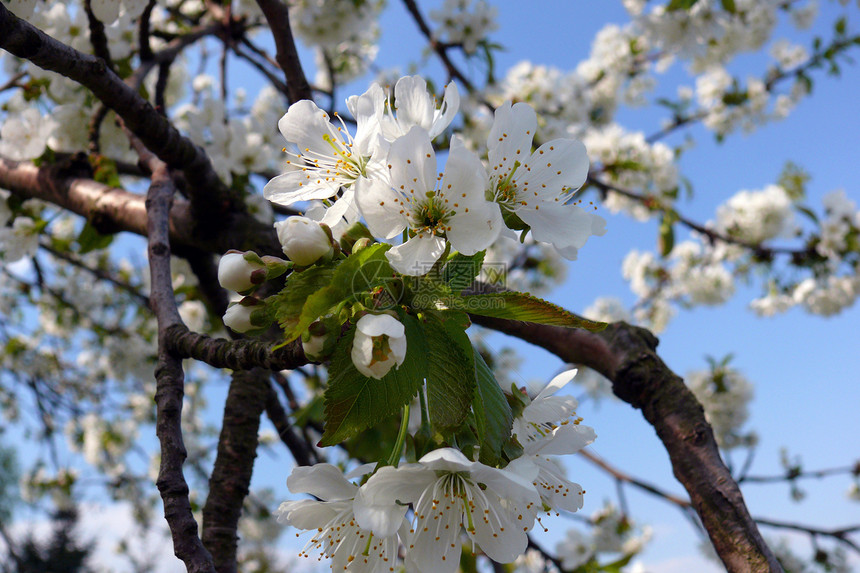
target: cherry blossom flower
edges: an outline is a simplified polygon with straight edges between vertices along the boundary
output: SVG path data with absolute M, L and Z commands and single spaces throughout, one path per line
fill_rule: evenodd
M 530 508 L 540 502 L 530 478 L 468 460 L 458 449 L 442 448 L 429 452 L 416 463 L 383 467 L 362 486 L 361 503 L 356 502 L 356 518 L 359 524 L 382 536 L 398 528 L 404 510 L 402 504 L 412 504 L 414 509 L 413 525 L 405 536 L 407 566 L 423 572 L 443 573 L 456 571 L 459 564 L 461 529 L 492 560 L 503 563 L 512 562 L 527 549 L 527 533 L 534 524 L 528 513 L 520 513 L 516 507 Z
M 398 541 L 396 535 L 380 536 L 359 525 L 354 516 L 354 499 L 359 490 L 357 486 L 349 481 L 347 477 L 356 477 L 370 470 L 370 466 L 362 466 L 346 476 L 334 465 L 323 463 L 308 467 L 295 467 L 286 482 L 292 493 L 309 493 L 320 500 L 283 501 L 278 510 L 278 521 L 300 529 L 313 530 L 314 534 L 299 556 L 309 557 L 309 551 L 314 549 L 331 559 L 332 570 L 368 573 L 379 573 L 393 571 L 397 555 Z
M 487 140 L 489 155 L 489 193 L 502 208 L 506 224 L 513 229 L 530 229 L 534 238 L 539 241 L 553 244 L 561 255 L 574 261 L 578 251 L 591 235 L 603 235 L 605 231 L 605 219 L 570 202 L 573 195 L 586 180 L 589 162 L 584 144 L 574 139 L 557 139 L 544 144 L 535 153 L 529 153 L 537 126 L 536 112 L 527 104 L 506 102 L 496 110 L 494 123 Z
M 7 117 L 0 127 L 0 154 L 14 160 L 29 160 L 39 157 L 44 152 L 47 141 L 55 124 L 51 118 L 47 116 L 43 117 L 37 108 L 29 107 L 20 113 Z
M 395 366 L 399 367 L 405 359 L 407 341 L 403 324 L 393 317 L 387 314 L 374 315 L 368 314 L 360 318 L 356 324 L 356 332 L 351 352 L 351 358 L 356 368 L 364 375 L 377 379 L 381 379 Z
M 264 196 L 272 202 L 287 205 L 300 201 L 331 198 L 337 194 L 341 187 L 348 188 L 360 177 L 366 175 L 374 169 L 371 159 L 380 131 L 380 120 L 384 106 L 384 94 L 382 88 L 374 83 L 363 95 L 348 97 L 346 104 L 357 123 L 356 136 L 352 138 L 342 119 L 338 128 L 331 123 L 329 115 L 310 100 L 302 100 L 293 104 L 277 124 L 286 141 L 298 147 L 298 153 L 290 153 L 289 170 L 269 181 L 264 188 Z
M 580 425 L 580 418 L 570 419 L 576 415 L 575 409 L 579 405 L 573 396 L 555 396 L 554 394 L 574 378 L 578 370 L 572 369 L 561 373 L 552 379 L 531 402 L 523 410 L 521 415 L 514 419 L 513 433 L 524 448 L 526 455 L 561 455 L 575 453 L 595 440 L 596 434 L 591 427 Z
M 459 138 L 453 137 L 445 171 L 437 187 L 436 158 L 428 131 L 414 125 L 407 134 L 392 143 L 387 161 L 390 180 L 360 178 L 356 191 L 358 204 L 371 232 L 389 240 L 407 229 L 411 236 L 402 244 L 390 249 L 386 255 L 392 267 L 402 274 L 414 276 L 425 274 L 444 252 L 447 238 L 453 248 L 466 255 L 471 255 L 490 246 L 501 231 L 501 215 L 498 206 L 484 199 L 486 180 L 483 167 L 477 156 L 466 149 Z

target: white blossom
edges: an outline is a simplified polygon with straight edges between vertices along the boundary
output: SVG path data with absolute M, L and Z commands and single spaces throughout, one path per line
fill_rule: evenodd
M 29 107 L 20 113 L 7 117 L 0 128 L 0 154 L 14 160 L 28 160 L 36 158 L 42 155 L 54 125 L 50 116 L 43 117 L 37 107 Z
M 496 110 L 494 123 L 487 140 L 489 159 L 489 192 L 502 209 L 506 217 L 516 218 L 529 227 L 535 240 L 553 244 L 563 257 L 575 260 L 578 251 L 591 235 L 605 234 L 605 219 L 569 202 L 573 195 L 585 181 L 588 171 L 588 156 L 582 143 L 572 139 L 561 139 L 547 142 L 532 154 L 531 147 L 537 125 L 535 110 L 523 102 L 513 105 L 507 102 Z M 506 219 L 506 225 L 516 229 L 523 228 L 517 223 Z
M 501 563 L 511 563 L 527 549 L 527 533 L 533 524 L 527 512 L 519 513 L 517 507 L 529 508 L 539 503 L 539 497 L 530 480 L 513 473 L 468 460 L 460 451 L 452 448 L 442 448 L 429 452 L 416 463 L 403 464 L 396 468 L 389 466 L 383 467 L 362 486 L 362 507 L 355 509 L 358 523 L 383 536 L 397 529 L 405 511 L 403 504 L 413 504 L 414 516 L 405 541 L 407 566 L 425 573 L 453 573 L 459 566 L 461 529 L 489 558 Z
M 384 94 L 381 87 L 374 83 L 363 95 L 349 97 L 346 105 L 357 122 L 356 134 L 354 139 L 340 119 L 342 126 L 333 126 L 328 115 L 310 100 L 302 100 L 294 103 L 279 121 L 278 126 L 286 141 L 297 148 L 297 152 L 291 152 L 287 171 L 268 182 L 264 188 L 264 196 L 272 202 L 284 205 L 316 199 L 327 199 L 336 195 L 341 187 L 350 188 L 357 179 L 373 171 L 374 165 L 370 160 L 377 143 L 384 103 Z
M 430 18 L 439 24 L 435 33 L 440 40 L 449 43 L 461 43 L 466 54 L 473 54 L 476 50 L 478 43 L 486 38 L 488 33 L 497 29 L 497 8 L 488 4 L 485 0 L 445 0 L 441 8 L 429 12 Z
M 331 571 L 346 571 L 360 573 L 386 573 L 393 570 L 396 563 L 398 543 L 396 533 L 381 535 L 377 532 L 371 533 L 369 528 L 361 526 L 355 517 L 354 501 L 359 488 L 347 479 L 337 467 L 324 463 L 309 467 L 295 467 L 287 481 L 287 485 L 292 493 L 309 493 L 319 500 L 285 501 L 278 507 L 278 522 L 301 529 L 313 531 L 313 535 L 299 556 L 310 557 L 309 550 L 317 550 L 324 556 L 331 559 Z M 371 468 L 363 466 L 356 473 L 365 472 Z
M 437 180 L 436 157 L 427 131 L 414 125 L 407 134 L 392 143 L 387 159 L 389 179 L 360 179 L 356 191 L 358 203 L 370 230 L 376 235 L 389 239 L 407 230 L 411 236 L 402 244 L 389 249 L 385 254 L 394 269 L 402 274 L 415 276 L 426 274 L 443 253 L 447 239 L 458 252 L 471 255 L 486 248 L 496 239 L 501 229 L 501 215 L 497 206 L 483 197 L 486 183 L 483 167 L 476 155 L 466 149 L 458 137 L 452 140 L 444 174 Z
M 244 292 L 249 290 L 254 286 L 261 283 L 263 280 L 255 280 L 255 277 L 259 277 L 259 273 L 262 272 L 262 278 L 266 277 L 265 265 L 261 263 L 247 260 L 244 253 L 236 251 L 230 251 L 222 256 L 219 262 L 218 271 L 218 279 L 219 283 L 223 288 L 235 292 Z
M 351 358 L 356 368 L 366 376 L 378 379 L 383 378 L 392 368 L 399 367 L 405 359 L 407 341 L 403 324 L 395 318 L 387 314 L 366 314 L 359 319 L 356 324 L 356 331 L 351 352 Z

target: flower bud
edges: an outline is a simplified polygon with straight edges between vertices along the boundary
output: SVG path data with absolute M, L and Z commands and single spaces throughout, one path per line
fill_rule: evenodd
M 218 270 L 218 281 L 223 288 L 235 292 L 245 292 L 266 280 L 266 265 L 246 258 L 245 253 L 237 251 L 229 251 L 220 258 Z
M 331 317 L 327 317 L 322 320 L 317 321 L 311 324 L 301 338 L 303 352 L 308 359 L 315 362 L 320 362 L 327 358 L 333 351 L 337 338 L 337 334 L 340 330 L 336 322 Z
M 223 321 L 225 325 L 235 332 L 242 333 L 261 328 L 261 325 L 253 323 L 252 316 L 254 312 L 260 304 L 259 300 L 252 297 L 245 297 L 241 301 L 231 304 L 226 311 L 223 317 Z
M 316 262 L 322 257 L 332 253 L 331 239 L 319 223 L 306 217 L 294 216 L 283 221 L 275 222 L 275 227 L 285 255 L 297 265 L 308 266 Z
M 359 319 L 356 325 L 356 332 L 351 353 L 352 360 L 357 369 L 366 376 L 378 379 L 382 378 L 395 366 L 399 367 L 405 359 L 407 342 L 403 324 L 391 315 L 385 314 L 376 315 L 368 314 Z

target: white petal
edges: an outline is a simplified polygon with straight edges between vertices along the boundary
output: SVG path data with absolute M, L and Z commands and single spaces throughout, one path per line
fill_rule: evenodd
M 571 396 L 548 396 L 539 400 L 535 400 L 528 405 L 523 411 L 522 418 L 530 422 L 537 423 L 556 423 L 565 420 L 574 413 L 578 404 L 577 400 Z
M 430 137 L 433 139 L 444 131 L 453 120 L 459 108 L 460 97 L 456 84 L 452 81 L 446 87 L 441 108 L 434 111 L 434 118 L 433 123 L 429 130 Z
M 470 461 L 463 453 L 453 448 L 447 447 L 434 450 L 425 455 L 417 462 L 433 470 L 452 471 L 450 472 L 470 471 L 475 466 L 475 462 Z
M 487 139 L 489 167 L 491 176 L 504 178 L 513 166 L 514 162 L 519 161 L 522 165 L 528 160 L 537 125 L 536 113 L 530 105 L 520 102 L 512 106 L 510 102 L 506 102 L 495 111 L 495 120 Z
M 501 230 L 504 226 L 500 209 L 497 203 L 485 202 L 480 205 L 468 208 L 468 212 L 459 212 L 449 220 L 451 229 L 447 231 L 447 236 L 451 243 L 453 248 L 465 255 L 472 255 L 489 247 L 498 237 Z
M 554 377 L 541 391 L 535 398 L 534 401 L 537 401 L 554 394 L 568 383 L 574 378 L 578 371 L 576 368 L 572 368 L 563 372 Z
M 324 525 L 337 516 L 345 502 L 336 502 L 328 503 L 312 500 L 284 501 L 277 510 L 279 523 L 290 525 L 299 529 L 316 529 Z
M 432 495 L 427 495 L 415 508 L 415 522 L 406 540 L 406 544 L 409 548 L 407 562 L 423 573 L 453 573 L 458 570 L 461 547 L 459 540 L 463 518 L 462 510 L 458 503 L 454 503 L 447 507 L 443 506 L 433 509 Z
M 339 184 L 320 178 L 317 172 L 311 170 L 305 171 L 299 170 L 288 171 L 271 179 L 264 187 L 264 197 L 270 201 L 282 205 L 290 205 L 296 202 L 328 198 L 333 196 L 338 192 Z
M 376 236 L 388 239 L 395 237 L 407 227 L 408 221 L 405 215 L 399 213 L 401 208 L 400 197 L 385 180 L 377 179 L 369 179 L 362 177 L 357 180 L 355 187 L 355 197 L 359 208 L 371 232 Z
M 570 246 L 581 248 L 592 234 L 592 223 L 591 214 L 578 206 L 549 202 L 538 202 L 517 210 L 517 215 L 527 224 L 531 227 L 531 233 L 535 240 L 552 244 L 558 248 L 564 248 Z
M 387 537 L 395 534 L 402 525 L 408 506 L 396 504 L 393 498 L 389 497 L 388 503 L 380 504 L 374 503 L 365 494 L 365 487 L 361 487 L 355 498 L 353 508 L 357 523 L 363 529 L 370 530 L 377 536 Z
M 529 454 L 552 455 L 566 455 L 576 453 L 596 440 L 596 434 L 593 428 L 582 425 L 569 423 L 559 427 L 554 430 L 552 436 L 535 443 L 537 447 L 529 448 Z
M 279 129 L 286 140 L 297 145 L 301 154 L 307 153 L 329 157 L 334 156 L 334 151 L 330 144 L 325 141 L 323 137 L 331 135 L 332 128 L 328 115 L 313 102 L 309 100 L 300 100 L 290 106 L 287 112 L 278 122 Z
M 374 315 L 368 314 L 361 317 L 355 326 L 363 333 L 371 337 L 380 336 L 384 334 L 396 338 L 403 337 L 405 332 L 403 324 L 395 318 L 387 314 Z
M 564 190 L 575 190 L 583 185 L 587 177 L 589 165 L 589 160 L 585 146 L 580 141 L 571 139 L 557 139 L 544 144 L 530 157 L 522 171 L 518 171 L 515 178 L 522 190 L 524 181 L 528 181 L 528 189 L 525 193 L 537 192 L 544 196 L 556 197 Z
M 388 158 L 391 185 L 408 198 L 414 194 L 422 200 L 425 196 L 426 192 L 434 190 L 436 186 L 436 157 L 427 131 L 420 127 L 414 126 L 405 135 L 396 139 L 391 145 Z
M 411 126 L 420 126 L 427 131 L 432 125 L 435 108 L 427 91 L 426 82 L 421 76 L 404 76 L 399 79 L 395 86 L 395 103 L 397 110 L 397 121 L 403 131 L 409 130 Z
M 523 520 L 517 520 L 515 515 L 503 508 L 499 500 L 494 498 L 492 494 L 487 495 L 489 503 L 495 505 L 495 511 L 490 508 L 490 513 L 495 515 L 486 523 L 479 519 L 475 519 L 475 529 L 470 535 L 487 555 L 492 560 L 501 563 L 510 563 L 526 551 L 528 542 L 523 522 L 527 523 L 529 530 L 532 526 Z M 479 506 L 477 510 L 484 511 Z
M 513 500 L 519 504 L 539 503 L 539 496 L 531 480 L 517 473 L 491 467 L 476 463 L 472 470 L 472 475 L 475 480 L 486 485 L 491 490 L 500 497 Z
M 354 497 L 357 487 L 346 479 L 340 469 L 330 464 L 320 463 L 309 467 L 299 466 L 294 468 L 287 480 L 287 486 L 292 493 L 307 493 L 326 501 L 346 500 Z
M 361 156 L 370 156 L 374 149 L 381 130 L 380 121 L 384 110 L 385 98 L 384 90 L 375 82 L 362 96 L 350 96 L 346 102 L 347 107 L 355 119 L 357 124 L 353 150 Z
M 397 501 L 405 504 L 412 503 L 417 503 L 425 489 L 431 486 L 437 478 L 434 472 L 419 464 L 402 464 L 397 468 L 386 466 L 379 469 L 362 487 L 365 503 L 380 505 Z
M 394 270 L 404 275 L 411 276 L 421 276 L 428 272 L 443 253 L 445 248 L 445 239 L 427 234 L 419 234 L 402 244 L 392 248 L 386 252 L 387 259 Z
M 503 226 L 500 209 L 497 204 L 486 200 L 483 195 L 488 184 L 484 168 L 477 156 L 466 148 L 459 137 L 453 137 L 439 194 L 446 202 L 447 207 L 456 214 L 449 219 L 450 230 L 447 231 L 447 236 L 456 250 L 466 255 L 471 255 L 490 246 L 497 238 Z

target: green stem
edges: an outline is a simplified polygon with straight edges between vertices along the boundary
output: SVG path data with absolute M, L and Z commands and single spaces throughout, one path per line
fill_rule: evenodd
M 408 403 L 403 406 L 403 409 L 400 428 L 395 445 L 388 459 L 388 464 L 394 467 L 398 466 L 407 433 L 410 414 L 410 404 Z

